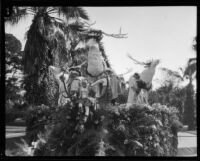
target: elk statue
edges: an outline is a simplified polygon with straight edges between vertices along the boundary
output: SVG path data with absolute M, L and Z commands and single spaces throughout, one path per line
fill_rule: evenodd
M 152 80 L 155 74 L 156 68 L 157 66 L 160 62 L 160 60 L 156 59 L 157 60 L 153 60 L 146 62 L 140 62 L 134 59 L 133 59 L 131 55 L 129 55 L 127 56 L 137 64 L 143 65 L 145 68 L 140 74 L 136 73 L 130 77 L 129 82 L 129 91 L 128 98 L 126 106 L 126 108 L 129 108 L 131 105 L 136 104 L 148 104 L 148 92 L 151 88 L 152 84 Z

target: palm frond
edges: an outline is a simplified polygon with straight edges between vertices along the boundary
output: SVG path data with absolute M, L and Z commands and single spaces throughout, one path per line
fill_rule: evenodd
M 87 20 L 89 20 L 89 17 L 84 9 L 80 7 L 59 7 L 57 8 L 59 16 L 63 16 L 68 19 L 73 18 L 77 19 L 80 18 Z
M 47 12 L 47 13 L 51 14 L 52 12 L 57 11 L 55 7 L 48 7 Z
M 188 64 L 196 63 L 197 58 L 196 60 L 196 58 L 191 58 L 188 60 Z
M 49 32 L 48 34 L 48 29 L 49 29 L 51 24 L 50 19 L 48 23 L 47 24 L 47 20 L 48 18 L 39 17 L 38 15 L 35 15 L 33 22 L 30 27 L 30 28 L 27 33 L 27 43 L 26 41 L 24 52 L 25 50 L 24 61 L 24 65 L 25 73 L 30 73 L 34 67 L 34 63 L 36 66 L 40 67 L 43 63 L 43 62 L 47 61 L 48 64 L 49 62 L 49 54 L 48 52 L 50 48 L 49 49 L 48 39 L 47 39 Z M 45 24 L 44 22 L 45 20 Z M 37 62 L 36 61 L 37 58 Z M 37 65 L 35 64 L 37 63 Z
M 27 7 L 27 9 L 29 9 L 36 13 L 38 12 L 38 8 L 40 7 Z
M 89 20 L 89 17 L 86 11 L 85 9 L 84 11 L 84 9 L 80 7 L 76 7 L 77 11 L 79 15 L 79 17 L 80 17 L 85 20 Z
M 188 62 L 187 66 L 184 72 L 184 76 L 189 76 L 189 77 L 193 75 L 196 71 L 196 62 L 193 58 L 193 60 L 189 59 Z
M 48 9 L 48 7 L 38 7 L 38 13 L 45 14 L 43 13 L 47 13 Z
M 83 26 L 79 23 L 77 22 L 76 22 L 69 24 L 67 27 L 67 29 L 69 29 L 73 31 L 80 32 L 84 31 L 84 30 Z
M 197 40 L 197 36 L 193 39 L 194 43 L 192 46 L 192 47 L 196 52 L 197 48 L 197 42 L 196 44 Z
M 67 39 L 71 41 L 74 41 L 81 40 L 81 36 L 80 33 L 83 29 L 81 25 L 77 23 L 71 23 L 73 24 L 68 24 L 70 25 L 66 26 L 65 31 L 66 36 L 67 34 Z

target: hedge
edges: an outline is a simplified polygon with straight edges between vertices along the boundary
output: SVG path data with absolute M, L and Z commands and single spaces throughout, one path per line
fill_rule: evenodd
M 114 106 L 109 105 L 99 110 L 91 112 L 87 122 L 84 124 L 82 133 L 77 129 L 77 125 L 81 116 L 78 115 L 79 111 L 77 108 L 72 108 L 68 103 L 68 105 L 51 109 L 43 105 L 32 109 L 27 116 L 27 133 L 29 136 L 29 143 L 35 146 L 33 155 L 38 156 L 176 156 L 178 143 L 177 138 L 177 131 L 182 126 L 177 117 L 177 111 L 175 107 L 169 107 L 158 104 L 153 104 L 152 106 L 144 105 L 134 105 L 129 109 L 122 108 L 126 105 Z

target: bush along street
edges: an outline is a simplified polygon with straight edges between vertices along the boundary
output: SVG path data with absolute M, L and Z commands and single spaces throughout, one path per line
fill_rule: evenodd
M 158 104 L 153 104 L 152 106 L 146 105 L 133 105 L 133 107 L 127 110 L 128 109 L 120 108 L 125 105 L 113 106 L 109 105 L 105 108 L 91 112 L 89 117 L 86 123 L 81 122 L 83 116 L 82 116 L 80 111 L 75 107 L 72 108 L 69 104 L 62 107 L 51 109 L 46 106 L 39 106 L 33 110 L 27 119 L 27 133 L 29 136 L 29 147 L 32 148 L 32 155 L 37 156 L 175 156 L 177 152 L 177 130 L 183 126 L 179 121 L 177 115 L 177 111 L 175 107 L 169 107 Z M 38 121 L 34 121 L 34 118 L 38 118 Z

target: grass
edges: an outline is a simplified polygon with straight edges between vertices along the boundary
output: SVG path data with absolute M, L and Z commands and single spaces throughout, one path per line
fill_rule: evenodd
M 22 144 L 24 143 L 20 140 L 22 139 L 26 140 L 26 136 L 22 136 L 24 137 L 15 137 L 7 139 L 6 140 L 6 145 L 5 154 L 8 156 L 14 156 L 18 155 L 17 156 L 21 154 L 19 153 L 22 153 L 20 148 L 18 147 L 16 143 L 21 144 Z

